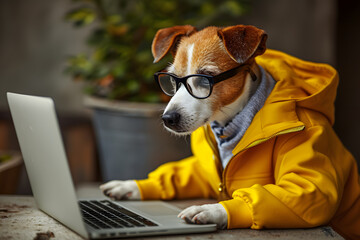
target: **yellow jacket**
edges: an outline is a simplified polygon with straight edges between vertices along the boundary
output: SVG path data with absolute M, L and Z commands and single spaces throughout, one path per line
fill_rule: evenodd
M 180 161 L 164 164 L 149 175 L 148 179 L 137 181 L 143 199 L 151 199 L 218 198 L 228 213 L 228 228 L 305 228 L 328 224 L 345 237 L 351 239 L 360 239 L 360 190 L 358 170 L 355 160 L 342 144 L 332 128 L 334 121 L 334 103 L 338 81 L 338 74 L 330 65 L 307 62 L 274 50 L 267 50 L 265 54 L 256 58 L 257 63 L 270 73 L 277 82 L 272 92 L 233 151 L 234 156 L 226 167 L 222 169 L 215 139 L 209 126 L 199 128 L 191 136 L 193 156 Z

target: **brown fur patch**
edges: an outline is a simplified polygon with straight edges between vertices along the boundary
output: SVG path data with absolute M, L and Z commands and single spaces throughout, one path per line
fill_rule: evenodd
M 238 25 L 232 26 L 221 29 L 218 32 L 219 37 L 223 40 L 226 50 L 233 60 L 241 64 L 245 62 L 250 58 L 254 58 L 255 56 L 263 54 L 266 48 L 266 43 L 267 35 L 264 31 L 257 28 L 253 26 Z
M 172 51 L 172 49 L 177 47 L 177 44 L 181 37 L 185 36 L 189 36 L 195 32 L 197 31 L 195 27 L 188 25 L 184 25 L 186 26 L 176 26 L 159 30 L 156 34 L 153 40 L 152 47 L 152 53 L 154 57 L 154 63 L 158 62 L 160 60 L 170 51 Z

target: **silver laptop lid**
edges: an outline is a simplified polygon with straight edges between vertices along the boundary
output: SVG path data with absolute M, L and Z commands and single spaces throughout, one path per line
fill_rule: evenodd
M 77 201 L 76 195 L 68 165 L 58 124 L 53 100 L 50 98 L 30 96 L 12 93 L 7 93 L 8 100 L 17 135 L 27 171 L 34 196 L 37 204 L 40 209 L 81 235 L 87 238 L 88 234 L 85 228 Z

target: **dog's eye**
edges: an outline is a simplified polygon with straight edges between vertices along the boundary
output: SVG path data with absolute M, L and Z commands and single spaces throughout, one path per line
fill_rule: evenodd
M 158 77 L 159 84 L 164 93 L 170 96 L 173 96 L 175 93 L 177 89 L 176 82 L 175 78 L 169 75 L 165 74 L 160 74 Z
M 187 87 L 190 92 L 194 95 L 198 97 L 206 97 L 209 95 L 211 87 L 210 88 L 210 83 L 208 79 L 204 77 L 196 76 L 194 76 L 187 79 Z
M 192 77 L 188 78 L 187 82 L 193 87 L 195 88 L 202 87 L 206 87 L 206 89 L 209 85 L 210 84 L 208 79 L 204 77 L 196 76 L 194 77 Z
M 210 84 L 208 79 L 207 78 L 199 77 L 197 80 L 197 85 L 201 87 L 205 87 L 207 88 Z

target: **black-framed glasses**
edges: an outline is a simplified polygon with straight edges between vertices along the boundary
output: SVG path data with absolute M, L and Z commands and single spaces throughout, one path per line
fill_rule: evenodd
M 203 99 L 207 98 L 211 95 L 214 85 L 222 81 L 230 78 L 234 76 L 242 70 L 246 69 L 251 75 L 253 81 L 255 81 L 257 77 L 248 64 L 243 64 L 234 68 L 221 73 L 215 76 L 213 76 L 202 74 L 194 74 L 183 77 L 179 77 L 174 74 L 166 72 L 158 72 L 154 74 L 154 78 L 164 93 L 169 96 L 174 96 L 180 87 L 180 83 L 182 83 L 190 94 L 192 96 L 198 99 Z

